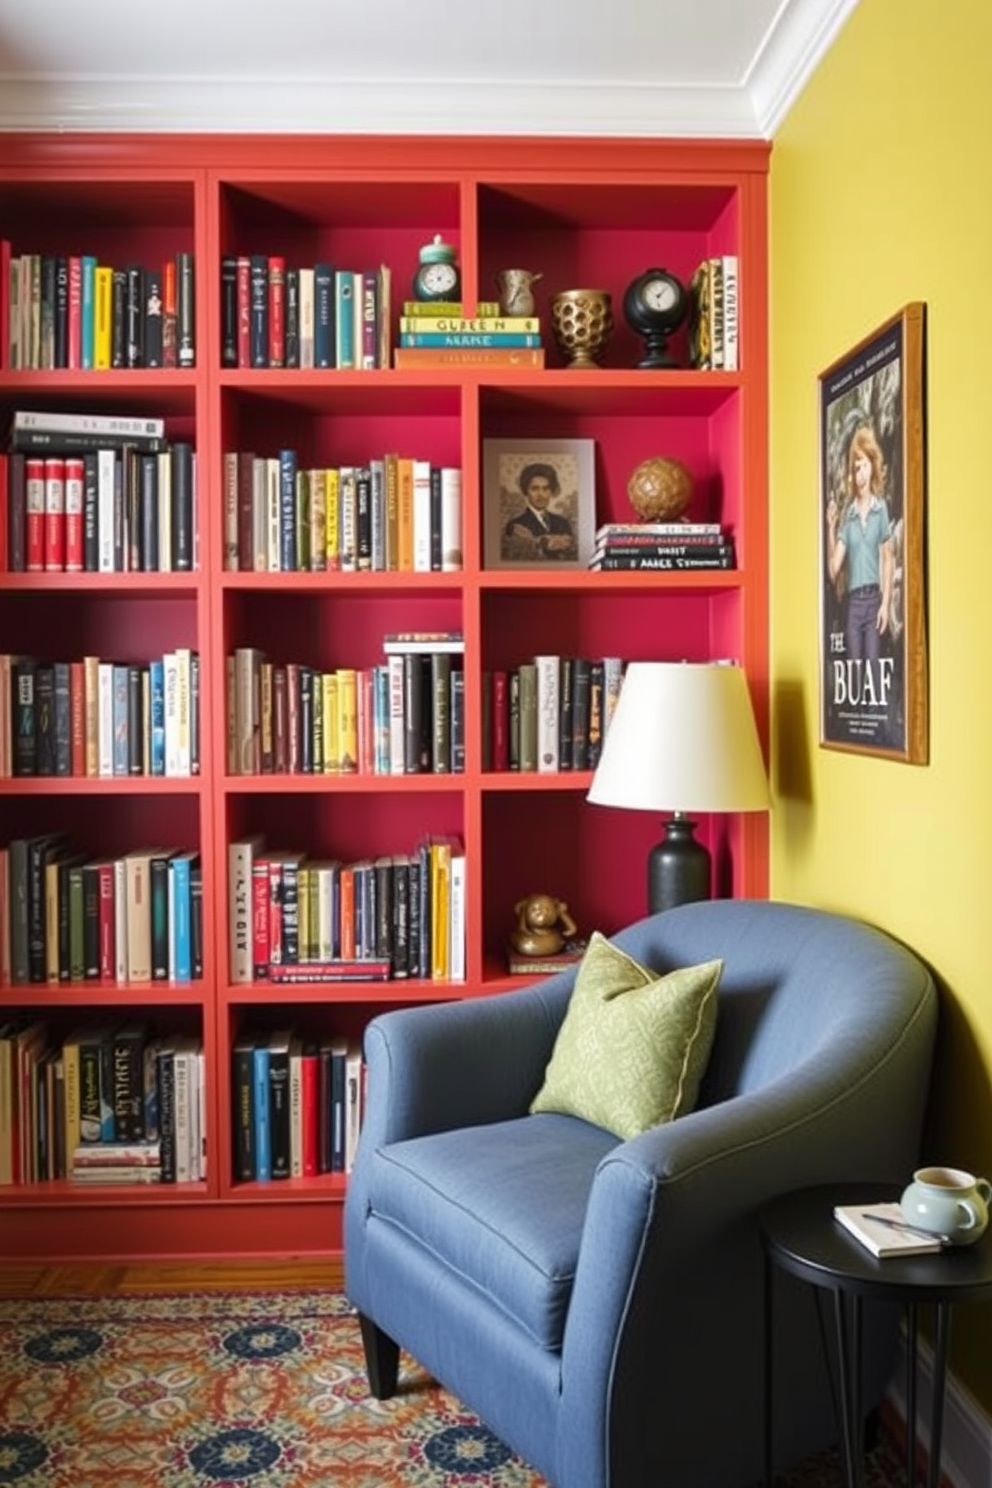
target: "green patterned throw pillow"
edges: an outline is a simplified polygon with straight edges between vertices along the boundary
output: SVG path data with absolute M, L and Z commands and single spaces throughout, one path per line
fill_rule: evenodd
M 595 931 L 580 966 L 567 1011 L 546 1070 L 544 1083 L 531 1105 L 531 1112 L 554 1112 L 576 1116 L 626 1139 L 692 1110 L 711 1050 L 716 1021 L 717 989 L 724 962 L 716 960 L 661 975 L 643 966 Z

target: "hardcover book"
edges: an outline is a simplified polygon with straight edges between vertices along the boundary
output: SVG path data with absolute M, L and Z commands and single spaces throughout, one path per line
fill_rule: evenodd
M 398 369 L 438 366 L 467 365 L 542 368 L 545 364 L 545 353 L 543 347 L 508 347 L 504 346 L 472 347 L 461 346 L 445 347 L 404 346 L 394 349 L 394 366 Z
M 567 942 L 559 953 L 551 956 L 536 956 L 516 951 L 511 945 L 507 948 L 507 963 L 510 973 L 516 975 L 542 975 L 555 974 L 581 961 L 586 948 L 585 941 Z

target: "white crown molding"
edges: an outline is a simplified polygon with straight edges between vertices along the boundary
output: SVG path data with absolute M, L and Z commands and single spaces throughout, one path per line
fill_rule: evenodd
M 744 81 L 755 115 L 757 132 L 765 138 L 773 138 L 790 108 L 860 0 L 796 0 L 793 5 L 784 0 L 774 24 L 769 30 L 766 42 L 756 55 Z
M 649 82 L 552 77 L 521 79 L 446 75 L 398 78 L 320 75 L 292 78 L 284 76 L 185 76 L 125 73 L 9 72 L 0 76 L 0 130 L 311 133 L 514 135 L 637 137 L 770 138 L 859 0 L 782 0 L 744 77 L 739 83 Z
M 288 81 L 269 78 L 217 78 L 50 76 L 0 76 L 0 130 L 25 130 L 274 133 L 387 133 L 689 137 L 756 137 L 759 133 L 748 93 L 740 88 L 700 88 L 587 82 L 430 79 L 399 83 L 395 80 L 316 78 Z

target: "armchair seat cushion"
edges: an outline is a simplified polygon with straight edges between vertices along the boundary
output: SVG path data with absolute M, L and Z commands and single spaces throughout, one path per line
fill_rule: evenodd
M 571 1116 L 545 1114 L 492 1125 L 463 1128 L 385 1145 L 372 1156 L 369 1187 L 369 1215 L 398 1228 L 429 1249 L 436 1263 L 476 1287 L 545 1350 L 559 1350 L 574 1277 L 589 1192 L 599 1160 L 618 1144 L 616 1136 Z

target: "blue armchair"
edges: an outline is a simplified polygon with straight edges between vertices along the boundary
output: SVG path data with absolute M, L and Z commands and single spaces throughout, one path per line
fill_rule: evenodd
M 916 1164 L 937 1020 L 937 996 L 929 971 L 909 950 L 870 926 L 838 915 L 775 902 L 712 900 L 647 918 L 614 938 L 631 956 L 660 970 L 723 958 L 715 1044 L 695 1111 L 625 1142 L 569 1115 L 529 1115 L 569 999 L 575 970 L 504 995 L 381 1014 L 367 1028 L 368 1106 L 345 1208 L 346 1290 L 360 1317 L 371 1389 L 382 1399 L 395 1391 L 401 1345 L 556 1488 L 737 1488 L 762 1476 L 763 1256 L 754 1214 L 765 1201 L 789 1189 L 837 1180 L 904 1181 Z M 836 1430 L 810 1290 L 783 1276 L 776 1284 L 795 1289 L 789 1306 L 776 1306 L 776 1464 L 783 1468 L 834 1439 Z M 878 1404 L 895 1360 L 897 1314 L 872 1308 L 866 1321 L 865 1407 Z

